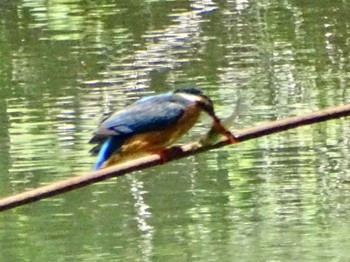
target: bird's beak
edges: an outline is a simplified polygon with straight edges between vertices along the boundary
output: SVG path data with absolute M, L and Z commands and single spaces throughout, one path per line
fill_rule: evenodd
M 227 137 L 230 143 L 233 144 L 238 142 L 237 138 L 226 128 L 223 126 L 219 118 L 215 115 L 211 115 L 213 119 L 214 123 L 213 124 L 212 129 L 218 133 L 222 134 L 222 135 Z

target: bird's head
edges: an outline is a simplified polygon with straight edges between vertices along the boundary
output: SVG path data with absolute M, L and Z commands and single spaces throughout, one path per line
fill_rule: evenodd
M 175 94 L 179 94 L 183 97 L 187 99 L 196 103 L 201 109 L 207 113 L 212 117 L 215 117 L 214 106 L 212 100 L 207 96 L 202 93 L 202 91 L 196 88 L 187 88 L 183 89 L 179 89 L 174 92 Z
M 216 115 L 214 110 L 214 106 L 212 100 L 208 97 L 203 94 L 201 90 L 194 88 L 188 88 L 186 89 L 180 89 L 175 91 L 174 93 L 177 93 L 188 100 L 195 102 L 200 108 L 210 116 L 211 116 L 214 122 L 212 128 L 213 131 L 221 134 L 227 137 L 230 142 L 232 143 L 236 143 L 237 141 L 236 139 L 230 131 L 223 126 L 220 120 Z

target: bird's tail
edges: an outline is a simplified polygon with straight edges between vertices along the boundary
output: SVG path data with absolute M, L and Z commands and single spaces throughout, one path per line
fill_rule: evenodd
M 106 161 L 110 158 L 112 154 L 117 152 L 118 150 L 122 145 L 125 141 L 126 137 L 125 139 L 121 139 L 120 137 L 111 136 L 103 143 L 99 151 L 98 155 L 97 160 L 94 166 L 94 171 L 100 169 L 103 164 Z

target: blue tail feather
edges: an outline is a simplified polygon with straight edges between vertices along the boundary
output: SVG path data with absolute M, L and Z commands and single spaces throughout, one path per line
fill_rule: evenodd
M 127 137 L 123 138 L 111 136 L 105 141 L 100 150 L 98 155 L 97 160 L 94 166 L 94 170 L 98 170 L 103 164 L 104 162 L 108 160 L 111 155 L 120 148 L 125 141 Z

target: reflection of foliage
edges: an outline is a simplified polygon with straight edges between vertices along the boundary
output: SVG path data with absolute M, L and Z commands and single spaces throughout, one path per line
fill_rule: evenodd
M 95 1 L 53 0 L 24 0 L 20 1 L 0 1 L 0 122 L 0 168 L 10 170 L 10 175 L 1 172 L 1 187 L 6 191 L 15 191 L 90 168 L 92 161 L 87 154 L 90 132 L 97 123 L 98 114 L 123 107 L 146 91 L 165 91 L 164 84 L 198 82 L 214 99 L 217 106 L 223 101 L 227 106 L 240 95 L 245 109 L 238 124 L 246 126 L 315 108 L 338 104 L 349 99 L 347 83 L 349 67 L 349 4 L 345 1 L 298 1 L 292 0 L 246 1 L 214 1 L 110 0 Z M 331 122 L 245 143 L 226 151 L 216 151 L 153 170 L 154 175 L 143 177 L 145 186 L 133 188 L 135 195 L 140 189 L 152 213 L 150 225 L 157 227 L 148 247 L 154 247 L 154 257 L 168 249 L 191 259 L 191 252 L 196 252 L 197 260 L 224 260 L 254 251 L 263 260 L 281 260 L 264 247 L 281 246 L 280 255 L 288 245 L 293 250 L 305 250 L 305 243 L 314 240 L 319 247 L 328 246 L 329 241 L 310 236 L 315 232 L 324 233 L 317 223 L 323 224 L 340 216 L 348 217 L 348 193 L 342 180 L 347 177 L 349 148 L 348 140 L 349 126 L 343 122 Z M 49 233 L 58 232 L 75 244 L 74 248 L 63 246 L 59 247 L 84 253 L 89 260 L 101 254 L 116 254 L 116 249 L 130 252 L 130 260 L 137 261 L 143 244 L 135 220 L 135 205 L 127 178 L 98 187 L 77 192 L 75 196 L 86 201 L 68 201 L 73 207 L 52 205 L 56 200 L 38 205 L 46 221 L 58 210 L 77 213 L 55 220 L 55 228 Z M 30 239 L 47 239 L 36 232 L 15 228 L 11 224 L 7 233 L 14 239 L 17 235 L 21 236 L 23 258 L 33 253 Z M 302 232 L 302 241 L 297 240 L 300 234 L 291 235 L 286 228 L 295 226 Z M 94 237 L 96 249 L 92 249 L 86 234 Z M 110 233 L 118 237 L 117 243 L 109 240 Z M 228 247 L 224 253 L 217 244 Z M 43 222 L 35 217 L 41 229 Z M 89 221 L 77 225 L 73 221 Z M 133 245 L 125 235 L 132 236 Z M 243 241 L 246 253 L 241 251 Z M 313 226 L 314 232 L 306 231 Z

